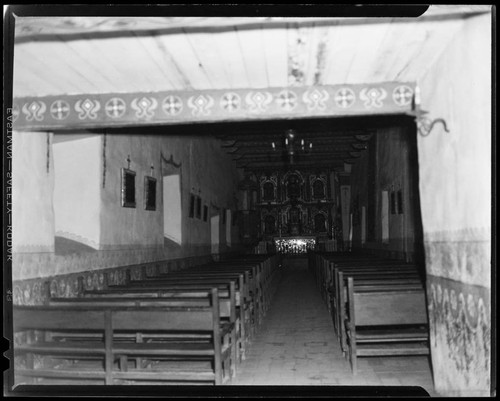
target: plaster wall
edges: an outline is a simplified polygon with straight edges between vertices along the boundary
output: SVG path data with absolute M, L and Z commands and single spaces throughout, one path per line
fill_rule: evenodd
M 102 187 L 100 213 L 101 240 L 98 248 L 108 250 L 115 249 L 159 247 L 163 245 L 162 203 L 160 203 L 161 183 L 159 176 L 160 155 L 157 149 L 160 149 L 161 137 L 141 134 L 135 134 L 131 132 L 122 134 L 106 134 L 103 139 L 103 157 L 105 161 L 105 170 L 103 179 L 99 181 Z M 136 207 L 123 207 L 121 198 L 122 178 L 122 168 L 126 168 L 135 172 L 135 191 Z M 145 210 L 144 187 L 145 176 L 152 176 L 157 179 L 156 210 Z
M 491 231 L 491 116 L 491 13 L 464 19 L 462 28 L 434 63 L 417 80 L 421 90 L 422 108 L 429 111 L 430 118 L 445 118 L 450 133 L 445 132 L 442 124 L 436 124 L 430 135 L 418 138 L 420 189 L 422 219 L 426 260 L 428 298 L 431 333 L 431 351 L 436 391 L 444 395 L 472 396 L 477 395 L 490 395 L 491 379 Z
M 54 168 L 52 146 L 53 134 L 42 132 L 29 132 L 13 131 L 12 136 L 12 247 L 13 256 L 17 253 L 49 253 L 54 252 L 54 213 L 53 202 L 54 180 Z M 14 273 L 17 266 L 13 266 Z
M 116 249 L 133 246 L 142 247 L 164 247 L 163 218 L 163 182 L 159 175 L 180 174 L 181 204 L 182 244 L 168 244 L 174 257 L 192 256 L 211 253 L 210 222 L 203 219 L 203 206 L 207 205 L 212 212 L 218 208 L 234 208 L 233 201 L 237 180 L 235 168 L 216 140 L 207 136 L 180 136 L 168 135 L 160 136 L 136 135 L 132 132 L 118 135 L 107 135 L 106 186 L 103 191 L 101 218 L 102 240 L 101 249 Z M 127 167 L 127 158 L 130 154 L 131 161 L 130 168 L 136 172 L 136 208 L 125 208 L 121 206 L 120 195 L 120 172 L 122 167 Z M 157 179 L 157 207 L 155 211 L 145 210 L 143 198 L 144 188 L 144 175 L 151 175 L 152 164 L 154 168 L 153 173 Z M 189 216 L 190 194 L 200 196 L 202 200 L 202 213 L 201 218 Z M 165 161 L 171 159 L 176 166 Z M 224 237 L 219 242 L 225 243 Z M 226 231 L 220 230 L 222 234 Z
M 402 258 L 406 255 L 412 255 L 415 251 L 415 215 L 414 176 L 410 168 L 411 160 L 411 140 L 410 136 L 414 134 L 408 126 L 401 126 L 378 130 L 375 134 L 376 138 L 368 143 L 368 147 L 353 166 L 351 174 L 352 189 L 351 200 L 351 211 L 353 215 L 353 248 L 365 247 L 371 249 L 381 249 L 390 251 Z M 387 191 L 389 203 L 393 192 L 395 196 L 399 190 L 402 194 L 402 213 L 398 213 L 397 207 L 394 214 L 389 207 L 388 222 L 388 241 L 384 243 L 383 238 L 382 211 L 382 191 Z M 373 233 L 368 236 L 366 244 L 362 247 L 362 210 L 363 206 L 367 214 L 367 224 L 373 226 L 366 228 Z M 369 188 L 373 183 L 369 180 L 371 168 L 374 168 L 373 175 L 375 190 L 372 198 Z M 371 166 L 369 152 L 374 152 L 372 156 L 375 160 L 375 166 Z
M 56 134 L 54 136 L 53 150 L 54 156 L 54 178 L 55 182 L 54 193 L 55 235 L 77 241 L 98 250 L 100 242 L 100 217 L 101 161 L 101 145 L 102 137 L 92 134 Z
M 119 134 L 92 134 L 88 136 L 73 133 L 70 141 L 59 140 L 53 147 L 51 133 L 19 133 L 13 134 L 13 235 L 13 280 L 19 283 L 23 280 L 49 277 L 166 260 L 200 260 L 211 255 L 210 218 L 222 208 L 235 209 L 234 196 L 236 191 L 237 173 L 228 155 L 224 153 L 215 139 L 204 137 L 159 135 L 155 136 L 134 132 Z M 164 240 L 163 221 L 162 176 L 177 172 L 181 176 L 182 228 L 182 245 Z M 127 156 L 131 159 L 130 168 L 136 172 L 136 208 L 121 207 L 121 167 L 128 167 Z M 157 179 L 157 208 L 152 211 L 144 209 L 144 176 L 153 174 Z M 74 233 L 69 238 L 90 246 L 55 252 L 56 224 L 66 224 L 68 228 L 59 228 L 58 235 L 64 232 Z M 207 220 L 188 217 L 190 192 L 200 194 L 203 204 L 209 206 Z M 55 176 L 53 159 L 54 147 L 59 161 L 63 160 L 72 172 L 64 171 L 58 176 L 59 188 L 54 187 Z M 219 238 L 220 252 L 239 251 L 239 235 L 235 226 L 230 249 L 225 243 L 225 237 Z M 82 167 L 91 164 L 83 181 L 73 178 L 82 171 Z M 68 204 L 76 206 L 72 211 Z

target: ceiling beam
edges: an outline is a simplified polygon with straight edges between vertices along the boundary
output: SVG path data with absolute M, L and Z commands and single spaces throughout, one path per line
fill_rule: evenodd
M 280 121 L 281 126 L 302 127 L 299 131 L 308 131 L 308 122 L 302 120 L 312 118 L 400 115 L 411 113 L 411 102 L 414 92 L 415 83 L 387 82 L 374 84 L 330 85 L 305 87 L 256 89 L 252 88 L 227 90 L 202 90 L 120 93 L 86 94 L 14 98 L 11 110 L 15 130 L 44 130 L 110 128 L 115 127 L 168 125 L 227 122 L 264 122 L 268 120 Z M 334 132 L 335 123 L 330 121 L 324 124 Z M 313 95 L 317 92 L 324 94 L 319 99 Z M 395 94 L 404 92 L 404 96 Z

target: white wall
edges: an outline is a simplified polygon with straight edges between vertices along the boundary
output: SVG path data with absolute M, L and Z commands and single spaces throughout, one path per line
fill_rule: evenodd
M 54 215 L 53 202 L 54 180 L 54 168 L 52 146 L 52 134 L 43 132 L 29 132 L 13 131 L 12 136 L 13 153 L 12 164 L 12 252 L 20 253 L 54 252 Z M 17 266 L 13 266 L 14 271 Z
M 445 396 L 490 396 L 492 338 L 491 333 L 491 209 L 492 203 L 491 180 L 491 121 L 492 117 L 491 102 L 491 13 L 465 19 L 461 29 L 438 58 L 419 79 L 423 109 L 429 111 L 429 118 L 445 118 L 450 132 L 445 132 L 441 124 L 436 125 L 428 137 L 418 136 L 420 193 L 427 276 L 427 294 L 429 309 L 431 354 L 436 392 Z
M 54 198 L 55 229 L 56 235 L 83 243 L 95 249 L 99 249 L 100 237 L 100 194 L 103 179 L 101 154 L 102 150 L 102 136 L 93 134 L 89 135 L 80 135 L 76 134 L 55 134 L 53 147 L 54 155 L 54 171 L 55 175 Z

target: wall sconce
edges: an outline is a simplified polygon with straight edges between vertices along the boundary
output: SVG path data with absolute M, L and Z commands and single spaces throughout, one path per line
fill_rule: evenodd
M 424 137 L 428 136 L 431 132 L 436 123 L 442 123 L 444 128 L 445 132 L 450 132 L 447 127 L 446 121 L 442 118 L 439 118 L 432 120 L 425 115 L 430 112 L 420 109 L 420 88 L 416 85 L 413 101 L 413 110 L 408 114 L 414 117 L 417 125 L 417 130 L 420 135 Z

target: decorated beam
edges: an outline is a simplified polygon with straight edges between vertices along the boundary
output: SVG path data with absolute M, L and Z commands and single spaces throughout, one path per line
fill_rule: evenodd
M 67 95 L 30 98 L 14 98 L 12 112 L 15 130 L 48 130 L 131 126 L 144 125 L 161 125 L 203 122 L 243 121 L 277 119 L 294 119 L 316 117 L 336 117 L 362 115 L 397 114 L 411 111 L 414 88 L 414 83 L 387 82 L 378 84 L 346 85 L 256 89 L 198 91 Z

